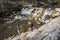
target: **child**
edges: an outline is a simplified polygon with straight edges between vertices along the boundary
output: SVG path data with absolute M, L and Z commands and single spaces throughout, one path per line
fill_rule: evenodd
M 20 35 L 20 26 L 18 24 L 17 27 L 18 35 Z
M 33 31 L 33 25 L 35 25 L 31 22 L 30 26 L 30 30 Z

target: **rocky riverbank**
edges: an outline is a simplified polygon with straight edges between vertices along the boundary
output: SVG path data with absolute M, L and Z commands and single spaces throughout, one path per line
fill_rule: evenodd
M 19 36 L 18 35 L 13 37 L 9 37 L 9 38 L 5 40 L 18 40 L 20 36 L 20 39 L 23 40 L 59 40 L 60 38 L 60 17 L 58 17 L 54 19 L 49 23 L 44 25 L 37 29 L 33 30 L 33 32 L 30 31 L 23 33 Z

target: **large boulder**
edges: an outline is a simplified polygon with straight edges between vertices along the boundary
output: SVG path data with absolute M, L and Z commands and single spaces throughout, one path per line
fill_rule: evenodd
M 59 17 L 54 19 L 49 23 L 44 25 L 38 29 L 34 30 L 32 31 L 34 32 L 27 32 L 23 34 L 27 34 L 25 35 L 22 36 L 21 34 L 21 37 L 24 37 L 20 39 L 22 40 L 26 39 L 27 40 L 59 40 L 60 38 L 60 17 Z

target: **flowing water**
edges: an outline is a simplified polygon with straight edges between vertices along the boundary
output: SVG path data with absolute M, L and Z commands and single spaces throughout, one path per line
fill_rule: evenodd
M 16 19 L 20 19 L 21 20 L 22 19 L 22 16 L 21 15 L 16 15 L 14 18 L 11 23 L 11 21 L 8 22 L 6 22 L 10 24 L 8 26 L 11 26 L 12 25 L 12 27 L 10 29 L 5 29 L 5 30 L 10 30 L 10 32 L 9 31 L 6 31 L 6 34 L 5 33 L 2 33 L 5 34 L 3 35 L 4 36 L 4 35 L 7 36 L 7 34 L 9 35 L 9 34 L 11 35 L 13 33 L 14 34 L 16 35 L 17 34 L 17 31 L 16 31 L 17 29 L 16 29 L 16 24 L 15 24 L 16 22 L 15 21 Z M 32 14 L 32 11 L 34 11 L 34 8 L 22 8 L 22 11 L 18 13 L 21 13 L 22 15 L 29 15 Z M 47 9 L 43 13 L 42 19 L 44 19 L 45 18 L 45 15 L 51 15 L 52 10 L 51 9 Z M 40 10 L 37 11 L 37 12 L 34 13 L 33 16 L 37 16 L 38 13 L 40 12 Z M 23 20 L 25 20 L 26 19 L 27 20 L 28 18 L 24 16 L 24 19 Z M 12 33 L 10 33 L 12 31 Z M 5 31 L 2 31 L 5 32 Z M 36 9 L 37 10 L 37 9 Z M 21 22 L 20 22 L 21 23 Z M 2 30 L 3 30 L 3 29 Z M 13 30 L 13 31 L 12 30 Z M 9 32 L 9 33 L 8 32 Z M 14 32 L 14 33 L 13 32 Z M 9 36 L 8 37 L 9 37 Z

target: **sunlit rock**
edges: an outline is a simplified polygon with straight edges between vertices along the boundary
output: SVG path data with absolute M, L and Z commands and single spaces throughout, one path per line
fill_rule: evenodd
M 20 39 L 21 40 L 59 40 L 60 38 L 60 17 L 58 17 L 54 19 L 49 23 L 44 25 L 39 28 L 32 31 L 33 32 L 29 31 L 21 34 Z M 14 38 L 20 37 L 18 36 L 16 37 L 15 37 L 12 39 L 10 40 L 16 39 Z
M 60 12 L 60 8 L 55 8 L 56 11 Z

